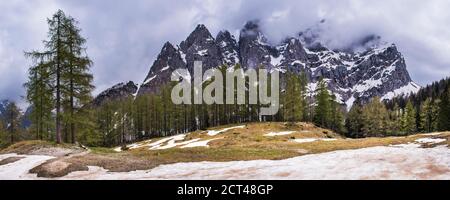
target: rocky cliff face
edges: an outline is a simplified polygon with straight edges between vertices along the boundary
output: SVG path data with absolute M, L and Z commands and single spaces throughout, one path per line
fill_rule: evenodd
M 227 31 L 222 31 L 214 38 L 204 25 L 199 25 L 178 47 L 166 42 L 157 59 L 153 64 L 148 75 L 139 89 L 138 94 L 155 93 L 159 92 L 161 86 L 170 82 L 171 73 L 176 69 L 181 68 L 188 69 L 192 74 L 194 61 L 202 61 L 204 70 L 224 65 L 231 66 L 239 64 L 245 69 L 250 68 L 256 68 L 262 66 L 272 71 L 277 70 L 283 74 L 289 71 L 296 73 L 305 72 L 310 79 L 309 89 L 312 93 L 321 77 L 328 83 L 329 88 L 336 96 L 338 101 L 350 107 L 358 96 L 365 102 L 376 96 L 389 100 L 395 96 L 419 91 L 420 87 L 411 80 L 403 57 L 394 44 L 382 43 L 379 37 L 370 35 L 354 43 L 360 48 L 335 50 L 329 49 L 318 40 L 320 32 L 312 29 L 302 32 L 294 37 L 287 38 L 278 45 L 269 44 L 259 26 L 257 21 L 251 21 L 246 24 L 240 32 L 239 41 Z M 190 74 L 182 75 L 185 79 L 191 79 Z
M 7 100 L 1 100 L 0 103 L 0 118 L 3 116 L 6 110 L 6 109 L 10 102 Z
M 95 106 L 100 106 L 109 101 L 121 100 L 126 98 L 135 96 L 137 92 L 138 88 L 136 84 L 131 81 L 127 83 L 120 83 L 106 90 L 101 93 L 94 99 L 93 104 Z

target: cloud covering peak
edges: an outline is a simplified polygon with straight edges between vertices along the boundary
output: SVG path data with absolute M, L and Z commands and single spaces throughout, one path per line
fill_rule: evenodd
M 25 93 L 22 85 L 26 80 L 28 67 L 31 63 L 24 58 L 23 52 L 42 48 L 41 41 L 46 38 L 47 28 L 46 19 L 60 8 L 81 22 L 82 33 L 88 40 L 88 54 L 94 62 L 93 71 L 97 88 L 97 93 L 119 82 L 130 80 L 140 82 L 166 41 L 177 45 L 188 36 L 198 24 L 205 24 L 213 36 L 223 29 L 228 30 L 238 38 L 240 30 L 248 20 L 259 20 L 260 28 L 265 34 L 270 43 L 278 43 L 286 37 L 298 35 L 300 31 L 322 24 L 320 39 L 332 48 L 345 48 L 370 36 L 381 36 L 382 40 L 395 43 L 404 55 L 410 72 L 414 80 L 423 85 L 450 75 L 450 16 L 450 2 L 445 0 L 432 0 L 428 1 L 416 0 L 389 0 L 369 1 L 343 0 L 339 1 L 323 0 L 312 1 L 306 0 L 185 0 L 182 4 L 176 0 L 159 1 L 155 0 L 112 0 L 108 1 L 98 0 L 87 1 L 67 0 L 14 0 L 0 2 L 0 63 L 0 99 L 20 100 Z M 320 23 L 322 19 L 326 19 L 324 23 Z

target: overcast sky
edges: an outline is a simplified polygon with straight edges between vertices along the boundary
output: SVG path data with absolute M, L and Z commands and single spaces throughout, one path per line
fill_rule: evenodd
M 356 38 L 369 34 L 378 34 L 386 41 L 395 43 L 404 55 L 413 80 L 422 86 L 450 75 L 450 0 L 380 0 L 376 1 L 368 0 L 206 0 L 49 0 L 1 0 L 0 7 L 0 99 L 9 99 L 19 101 L 25 92 L 22 86 L 26 80 L 28 67 L 31 63 L 24 58 L 23 52 L 42 48 L 42 40 L 46 39 L 47 28 L 46 19 L 59 9 L 76 18 L 83 30 L 82 34 L 88 39 L 88 54 L 94 62 L 93 71 L 95 78 L 95 94 L 119 82 L 131 80 L 141 84 L 165 41 L 169 41 L 176 44 L 185 39 L 198 23 L 206 24 L 214 36 L 221 29 L 227 29 L 238 37 L 237 32 L 247 20 L 260 19 L 264 30 L 270 40 L 275 43 L 285 37 L 315 24 L 322 19 L 327 19 L 328 31 L 324 37 L 332 46 L 339 47 L 349 44 Z

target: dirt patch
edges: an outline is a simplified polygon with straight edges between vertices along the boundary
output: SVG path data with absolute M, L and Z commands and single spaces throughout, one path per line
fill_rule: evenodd
M 3 165 L 5 165 L 16 162 L 24 158 L 25 157 L 10 157 L 5 159 L 4 159 L 0 161 L 0 166 Z

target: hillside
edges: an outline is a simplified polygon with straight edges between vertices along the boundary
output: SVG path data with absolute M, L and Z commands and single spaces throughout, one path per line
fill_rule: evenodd
M 59 177 L 65 179 L 188 179 L 223 179 L 263 179 L 267 178 L 282 179 L 302 179 L 306 178 L 319 179 L 326 178 L 363 179 L 364 176 L 376 179 L 416 178 L 423 179 L 439 179 L 450 176 L 449 143 L 450 133 L 438 133 L 401 137 L 354 139 L 346 139 L 328 130 L 304 123 L 289 124 L 285 123 L 252 123 L 212 128 L 206 131 L 198 131 L 186 134 L 149 140 L 111 149 L 107 148 L 94 148 L 87 151 L 68 151 L 63 149 L 76 149 L 80 147 L 66 147 L 55 149 L 53 144 L 42 145 L 42 143 L 24 145 L 20 143 L 1 151 L 0 156 L 0 165 L 0 179 L 36 179 L 36 173 L 41 177 Z M 349 174 L 342 167 L 357 168 L 361 174 Z M 42 153 L 52 149 L 53 154 L 36 155 L 36 150 L 23 150 L 38 148 Z M 7 171 L 20 165 L 22 171 L 9 175 Z M 321 173 L 334 171 L 337 175 L 320 177 Z M 381 167 L 372 173 L 367 167 Z M 412 168 L 408 171 L 402 171 L 403 167 Z M 315 172 L 313 168 L 323 169 Z M 360 163 L 368 166 L 360 167 Z M 389 166 L 394 168 L 386 171 Z M 384 171 L 384 178 L 380 171 Z M 414 170 L 423 170 L 420 173 Z M 63 151 L 67 153 L 54 153 Z M 221 171 L 228 172 L 224 175 Z M 30 169 L 32 174 L 27 173 Z

